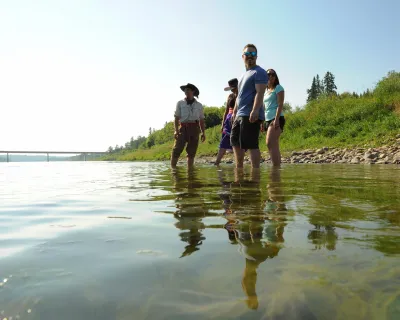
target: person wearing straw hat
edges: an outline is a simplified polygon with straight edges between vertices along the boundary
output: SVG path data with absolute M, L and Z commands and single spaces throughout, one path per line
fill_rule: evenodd
M 226 103 L 226 107 L 221 126 L 221 130 L 222 136 L 220 142 L 219 149 L 215 163 L 215 165 L 219 165 L 223 157 L 228 150 L 232 152 L 232 147 L 230 141 L 231 123 L 231 119 L 233 112 L 233 108 L 234 108 L 238 91 L 237 87 L 238 87 L 238 78 L 234 78 L 228 81 L 228 87 L 225 88 L 224 91 L 231 91 L 227 99 Z
M 205 135 L 205 127 L 203 105 L 194 98 L 199 96 L 199 89 L 194 85 L 188 82 L 188 84 L 180 86 L 181 90 L 185 92 L 185 98 L 177 102 L 176 108 L 174 114 L 175 118 L 174 125 L 174 135 L 175 141 L 171 156 L 171 167 L 175 168 L 181 154 L 186 146 L 188 168 L 192 167 L 194 163 L 194 159 L 198 148 L 200 129 L 201 131 L 201 141 L 204 142 L 206 138 Z

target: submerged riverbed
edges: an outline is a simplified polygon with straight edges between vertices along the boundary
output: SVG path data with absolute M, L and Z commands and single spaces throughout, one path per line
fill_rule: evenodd
M 236 171 L 231 164 L 218 168 L 204 163 L 189 171 L 183 166 L 172 172 L 167 163 L 50 162 L 46 163 L 9 163 L 0 165 L 0 319 L 227 319 L 399 319 L 400 312 L 400 167 L 395 165 L 301 164 L 284 164 L 280 170 L 264 164 L 259 172 L 252 172 L 248 166 L 243 172 Z

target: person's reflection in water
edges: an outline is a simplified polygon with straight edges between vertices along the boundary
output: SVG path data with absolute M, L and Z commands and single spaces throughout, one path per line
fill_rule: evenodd
M 336 248 L 336 244 L 338 237 L 338 236 L 333 225 L 328 225 L 330 224 L 325 225 L 313 224 L 315 228 L 315 229 L 309 231 L 308 235 L 308 239 L 315 245 L 315 250 L 320 249 L 324 247 L 328 250 L 333 252 Z
M 177 168 L 171 171 L 174 181 L 175 190 L 177 195 L 176 202 L 177 211 L 173 215 L 178 221 L 175 225 L 178 229 L 183 230 L 179 235 L 182 241 L 188 243 L 180 258 L 191 255 L 193 252 L 197 251 L 205 238 L 200 230 L 206 229 L 202 219 L 206 213 L 203 202 L 197 191 L 201 189 L 202 185 L 200 181 L 197 177 L 197 173 L 196 169 L 188 169 L 186 172 L 184 168 Z
M 284 241 L 283 234 L 285 223 L 285 219 L 281 217 L 286 213 L 283 205 L 282 207 L 283 198 L 280 185 L 280 176 L 275 171 L 279 168 L 273 168 L 274 172 L 270 174 L 271 180 L 268 186 L 269 204 L 274 203 L 273 209 L 268 207 L 266 212 L 261 211 L 263 207 L 262 194 L 260 188 L 260 173 L 259 169 L 254 169 L 251 173 L 251 180 L 245 182 L 243 173 L 239 171 L 235 173 L 235 183 L 248 188 L 241 188 L 241 198 L 240 207 L 237 207 L 234 198 L 232 206 L 239 212 L 249 212 L 243 207 L 249 204 L 242 199 L 250 199 L 252 211 L 248 214 L 239 214 L 235 215 L 236 221 L 232 219 L 228 232 L 231 243 L 237 243 L 239 246 L 239 251 L 245 258 L 245 266 L 242 278 L 242 288 L 247 297 L 246 302 L 247 306 L 252 309 L 258 309 L 258 299 L 256 290 L 257 276 L 257 270 L 260 264 L 268 259 L 272 259 L 278 255 L 280 248 L 280 244 Z M 268 217 L 272 214 L 273 218 Z
M 234 227 L 236 220 L 232 216 L 232 209 L 231 207 L 233 202 L 232 200 L 231 187 L 232 181 L 228 180 L 225 174 L 232 171 L 218 170 L 218 177 L 222 187 L 222 190 L 218 194 L 221 200 L 224 211 L 223 215 L 228 220 L 224 226 L 228 233 L 228 237 L 232 244 L 237 244 L 237 243 L 234 231 Z
M 267 221 L 270 222 L 263 231 L 268 235 L 270 239 L 274 239 L 274 242 L 279 243 L 284 243 L 283 234 L 284 228 L 286 225 L 286 219 L 287 211 L 284 194 L 282 189 L 281 176 L 280 177 L 281 169 L 278 167 L 272 167 L 270 173 L 270 179 L 267 188 L 268 198 L 265 204 L 264 210 L 267 215 Z

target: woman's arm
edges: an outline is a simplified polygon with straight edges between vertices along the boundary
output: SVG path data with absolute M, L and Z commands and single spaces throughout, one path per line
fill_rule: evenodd
M 231 95 L 229 95 L 226 102 L 226 107 L 223 117 L 221 127 L 221 131 L 223 127 L 223 125 L 224 123 L 227 115 L 229 111 L 229 97 L 230 99 Z
M 280 127 L 279 123 L 279 119 L 281 112 L 282 114 L 284 99 L 284 91 L 279 91 L 281 92 L 277 93 L 277 97 L 278 107 L 276 113 L 274 124 L 275 129 L 279 128 Z

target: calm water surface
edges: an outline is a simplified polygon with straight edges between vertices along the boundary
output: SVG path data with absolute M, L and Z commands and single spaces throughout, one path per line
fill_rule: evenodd
M 69 319 L 257 319 L 400 319 L 400 166 L 326 165 L 284 165 L 279 171 L 265 165 L 259 173 L 246 168 L 241 174 L 228 165 L 219 168 L 203 165 L 190 172 L 184 167 L 171 171 L 166 163 L 131 163 L 53 162 L 47 163 L 12 163 L 0 165 L 0 320 L 25 319 L 58 320 Z

